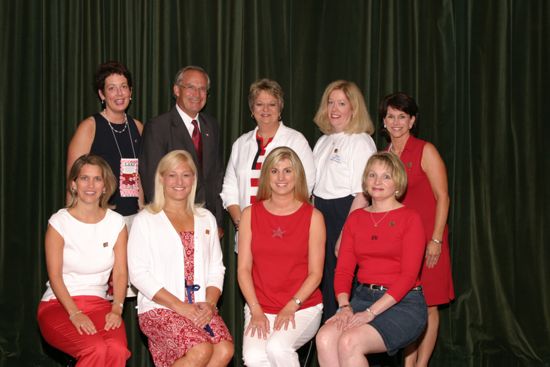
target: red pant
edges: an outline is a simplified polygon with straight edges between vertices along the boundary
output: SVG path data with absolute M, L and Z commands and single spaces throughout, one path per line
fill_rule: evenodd
M 89 317 L 96 327 L 97 333 L 93 335 L 80 335 L 70 320 L 66 311 L 56 299 L 45 302 L 40 302 L 37 315 L 39 327 L 44 338 L 50 345 L 76 358 L 78 367 L 86 367 L 107 366 L 114 367 L 125 366 L 126 361 L 131 355 L 127 347 L 127 342 L 124 323 L 119 328 L 105 331 L 105 315 L 111 311 L 111 304 L 105 299 L 94 296 L 77 296 L 72 298 L 78 308 Z

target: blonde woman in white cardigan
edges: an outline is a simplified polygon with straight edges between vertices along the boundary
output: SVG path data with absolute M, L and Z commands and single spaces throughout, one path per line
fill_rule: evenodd
M 194 199 L 197 182 L 196 168 L 188 152 L 181 150 L 169 152 L 159 163 L 155 177 L 155 196 L 153 202 L 136 216 L 130 235 L 128 250 L 128 259 L 131 282 L 138 290 L 138 315 L 140 327 L 148 339 L 150 351 L 156 366 L 225 366 L 230 362 L 234 350 L 232 338 L 225 324 L 217 312 L 217 303 L 222 291 L 225 269 L 223 262 L 215 218 L 208 210 L 194 206 Z

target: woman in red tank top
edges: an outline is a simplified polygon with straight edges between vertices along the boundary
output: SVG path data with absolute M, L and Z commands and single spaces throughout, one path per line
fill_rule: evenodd
M 303 167 L 296 153 L 288 147 L 280 147 L 273 150 L 266 158 L 261 170 L 257 202 L 244 210 L 240 219 L 238 246 L 238 279 L 241 290 L 246 300 L 243 345 L 243 359 L 247 367 L 276 365 L 299 366 L 297 349 L 314 337 L 320 324 L 322 312 L 322 298 L 319 286 L 323 272 L 325 228 L 322 214 L 309 203 L 309 196 Z

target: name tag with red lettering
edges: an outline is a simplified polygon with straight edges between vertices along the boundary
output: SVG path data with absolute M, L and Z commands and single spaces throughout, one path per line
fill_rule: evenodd
M 139 193 L 138 160 L 137 158 L 121 158 L 120 164 L 120 168 L 119 187 L 121 197 L 138 197 Z

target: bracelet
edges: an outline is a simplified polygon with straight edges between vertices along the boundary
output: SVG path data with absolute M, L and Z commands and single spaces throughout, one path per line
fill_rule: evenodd
M 80 310 L 78 310 L 73 313 L 69 315 L 69 319 L 72 320 L 73 316 L 77 315 L 78 314 L 83 313 L 83 311 L 79 309 Z
M 442 245 L 442 240 L 437 240 L 439 239 L 432 238 L 431 241 L 439 245 Z
M 117 302 L 113 301 L 112 304 L 115 305 L 121 306 L 120 307 L 122 311 L 124 308 L 124 304 L 121 302 Z
M 350 304 L 347 304 L 339 306 L 336 312 L 337 313 L 341 311 L 345 308 L 350 308 L 351 310 L 351 306 Z
M 367 308 L 366 311 L 367 312 L 371 314 L 375 317 L 377 316 L 377 314 L 369 308 Z

